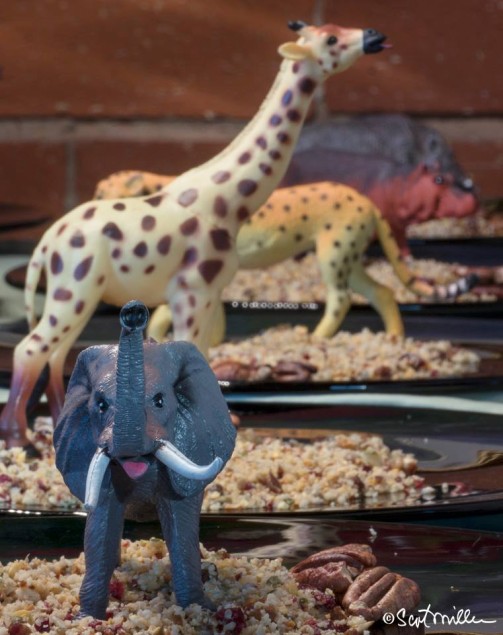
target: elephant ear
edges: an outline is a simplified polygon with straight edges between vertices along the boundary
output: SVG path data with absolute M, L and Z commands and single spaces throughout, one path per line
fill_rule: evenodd
M 99 356 L 103 354 L 103 349 L 109 349 L 109 346 L 95 346 L 84 350 L 79 355 L 68 385 L 63 407 L 55 427 L 53 439 L 56 457 L 56 465 L 69 489 L 79 500 L 84 501 L 86 480 L 89 465 L 97 447 L 93 434 L 89 411 L 89 398 L 92 390 L 91 375 L 91 367 Z
M 174 428 L 170 427 L 172 436 L 169 440 L 184 454 L 196 464 L 206 465 L 219 456 L 225 464 L 231 456 L 235 446 L 236 430 L 232 423 L 227 403 L 222 393 L 216 377 L 204 357 L 193 344 L 186 342 L 174 342 L 163 345 L 169 358 L 168 365 L 178 370 L 178 379 L 173 383 L 177 403 Z M 203 481 L 187 478 L 169 470 L 172 484 L 176 493 L 181 496 L 191 496 L 202 491 L 213 479 Z

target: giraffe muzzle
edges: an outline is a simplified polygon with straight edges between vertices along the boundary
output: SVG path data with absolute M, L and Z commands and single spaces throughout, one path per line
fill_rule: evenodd
M 381 51 L 388 46 L 384 44 L 387 36 L 373 29 L 365 29 L 363 36 L 363 50 L 365 54 L 372 54 L 377 53 Z

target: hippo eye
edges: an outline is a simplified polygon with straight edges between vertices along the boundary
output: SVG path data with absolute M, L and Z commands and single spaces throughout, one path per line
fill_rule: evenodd
M 338 42 L 338 38 L 334 35 L 332 35 L 328 37 L 327 41 L 327 45 L 331 46 L 332 45 L 336 44 Z
M 100 413 L 104 413 L 108 410 L 109 406 L 108 402 L 102 397 L 98 397 L 97 402 L 97 406 Z
M 435 184 L 440 185 L 444 184 L 445 182 L 445 180 L 443 176 L 439 175 L 436 175 L 434 179 Z
M 153 398 L 154 407 L 161 408 L 164 406 L 164 395 L 161 393 L 157 393 Z

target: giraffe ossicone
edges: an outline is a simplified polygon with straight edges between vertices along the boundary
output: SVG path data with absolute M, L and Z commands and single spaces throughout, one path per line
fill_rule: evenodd
M 297 41 L 282 44 L 278 50 L 283 59 L 277 77 L 255 116 L 244 129 L 223 151 L 207 162 L 181 175 L 155 195 L 131 200 L 107 200 L 88 202 L 78 206 L 49 228 L 35 249 L 28 267 L 25 290 L 25 296 L 30 332 L 15 348 L 10 395 L 0 417 L 0 437 L 9 445 L 28 445 L 26 406 L 44 366 L 49 363 L 50 377 L 47 394 L 52 415 L 56 420 L 64 400 L 63 365 L 68 352 L 101 300 L 120 306 L 134 297 L 153 307 L 167 301 L 173 309 L 174 339 L 192 341 L 205 353 L 214 334 L 214 324 L 222 316 L 221 291 L 237 271 L 236 237 L 240 227 L 266 200 L 284 175 L 316 88 L 330 76 L 346 70 L 364 54 L 378 52 L 384 48 L 385 36 L 373 30 L 344 28 L 331 24 L 318 27 L 296 23 Z M 43 269 L 47 277 L 47 294 L 41 319 L 37 323 L 34 310 L 34 294 Z

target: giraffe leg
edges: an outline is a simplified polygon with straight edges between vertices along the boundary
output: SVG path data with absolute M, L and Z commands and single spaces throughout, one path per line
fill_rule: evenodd
M 215 309 L 213 320 L 213 329 L 210 342 L 210 346 L 216 346 L 220 344 L 225 338 L 226 326 L 226 319 L 224 307 L 223 303 L 219 300 Z
M 349 282 L 351 288 L 365 297 L 380 315 L 384 323 L 386 333 L 404 336 L 404 327 L 398 306 L 393 293 L 389 288 L 376 282 L 371 276 L 369 276 L 361 264 L 357 264 L 353 269 L 350 275 Z

